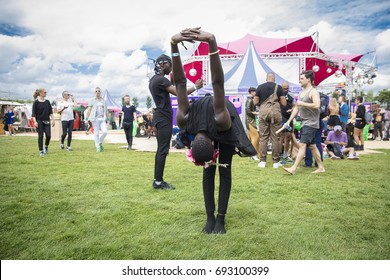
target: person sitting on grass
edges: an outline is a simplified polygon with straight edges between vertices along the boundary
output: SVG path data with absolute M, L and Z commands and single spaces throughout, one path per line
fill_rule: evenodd
M 197 165 L 203 166 L 203 192 L 207 217 L 207 221 L 203 231 L 208 234 L 213 233 L 222 234 L 226 233 L 225 220 L 232 184 L 231 163 L 236 148 L 247 156 L 253 156 L 257 154 L 247 136 L 244 128 L 233 104 L 225 99 L 224 80 L 224 75 L 215 36 L 198 28 L 189 28 L 173 36 L 171 42 L 173 69 L 173 77 L 177 91 L 178 109 L 176 117 L 178 126 L 185 131 L 182 138 L 188 149 L 187 158 Z M 212 84 L 214 95 L 206 96 L 195 101 L 190 106 L 187 95 L 187 79 L 184 72 L 177 44 L 184 41 L 199 41 L 208 43 Z M 220 181 L 218 211 L 217 217 L 214 216 L 215 208 L 215 201 L 214 196 L 217 159 L 219 159 L 219 175 Z
M 356 160 L 360 159 L 358 157 L 354 155 L 354 150 L 353 146 L 349 146 L 348 143 L 348 139 L 347 135 L 343 130 L 342 132 L 342 127 L 340 125 L 336 125 L 333 131 L 330 131 L 326 139 L 325 143 L 327 146 L 327 150 L 329 157 L 333 160 L 343 159 L 345 155 L 348 155 L 348 159 L 352 160 Z

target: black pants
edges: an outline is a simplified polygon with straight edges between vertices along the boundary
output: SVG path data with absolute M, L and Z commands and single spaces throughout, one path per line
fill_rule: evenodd
M 220 185 L 219 189 L 218 208 L 218 214 L 226 214 L 231 190 L 232 182 L 231 168 L 232 160 L 235 151 L 235 147 L 231 145 L 219 143 L 219 163 L 224 164 L 229 164 L 226 168 L 222 166 L 218 166 L 219 173 Z M 203 190 L 206 212 L 208 214 L 213 214 L 215 211 L 215 199 L 214 195 L 215 187 L 215 183 L 216 165 L 211 166 L 203 169 Z
M 154 179 L 157 181 L 163 181 L 163 177 L 166 159 L 167 156 L 169 152 L 170 145 L 172 134 L 172 123 L 168 122 L 161 122 L 156 124 L 157 134 L 156 136 L 158 145 L 157 150 L 155 157 L 155 162 Z
M 123 122 L 123 127 L 125 134 L 129 149 L 130 148 L 132 147 L 133 139 L 133 122 Z
M 61 144 L 64 144 L 64 141 L 67 135 L 68 135 L 67 143 L 67 147 L 71 147 L 72 133 L 74 125 L 74 120 L 70 120 L 68 121 L 62 121 L 62 129 Z
M 380 122 L 376 122 L 374 125 L 374 135 L 373 137 L 375 141 L 375 138 L 379 136 L 382 140 L 383 136 L 383 123 L 382 121 Z
M 43 137 L 44 133 L 46 137 L 45 143 L 45 146 L 48 146 L 50 142 L 51 136 L 51 129 L 50 122 L 47 124 L 46 125 L 43 121 L 37 120 L 38 126 L 37 130 L 38 134 L 38 143 L 39 151 L 43 151 Z

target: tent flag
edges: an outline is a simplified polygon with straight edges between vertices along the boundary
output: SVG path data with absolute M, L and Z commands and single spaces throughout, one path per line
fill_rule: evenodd
M 237 64 L 226 73 L 224 77 L 225 81 L 225 92 L 228 94 L 241 93 L 245 93 L 251 87 L 256 87 L 261 84 L 265 82 L 267 73 L 271 72 L 275 73 L 275 82 L 279 85 L 286 80 L 270 68 L 257 53 L 255 49 L 252 41 L 251 40 L 244 56 L 239 60 Z M 302 86 L 289 82 L 291 92 L 299 92 Z M 202 89 L 198 91 L 201 93 L 208 93 L 212 92 L 212 85 L 208 84 Z
M 107 104 L 107 107 L 110 107 L 121 108 L 120 106 L 116 104 L 116 103 L 112 98 L 107 89 L 104 94 L 103 98 Z

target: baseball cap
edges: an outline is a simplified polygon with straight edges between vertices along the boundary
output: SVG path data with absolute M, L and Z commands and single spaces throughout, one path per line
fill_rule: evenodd
M 334 127 L 334 131 L 341 131 L 342 129 L 343 128 L 339 125 L 337 125 Z
M 160 55 L 156 60 L 157 65 L 158 64 L 168 62 L 171 64 L 172 64 L 172 61 L 170 57 L 164 54 Z

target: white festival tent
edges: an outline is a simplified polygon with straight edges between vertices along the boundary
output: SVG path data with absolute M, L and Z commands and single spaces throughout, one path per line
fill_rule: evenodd
M 249 87 L 256 87 L 265 82 L 267 73 L 271 72 L 275 73 L 276 83 L 280 85 L 285 81 L 289 82 L 291 92 L 297 93 L 301 90 L 301 86 L 292 82 L 288 81 L 279 75 L 269 67 L 257 53 L 251 40 L 244 56 L 224 75 L 225 83 L 225 92 L 227 95 L 232 94 L 241 94 L 248 93 Z M 212 85 L 208 84 L 197 92 L 201 94 L 212 93 Z
M 113 111 L 120 111 L 122 107 L 117 104 L 113 99 L 107 89 L 102 96 L 106 103 L 108 108 Z

